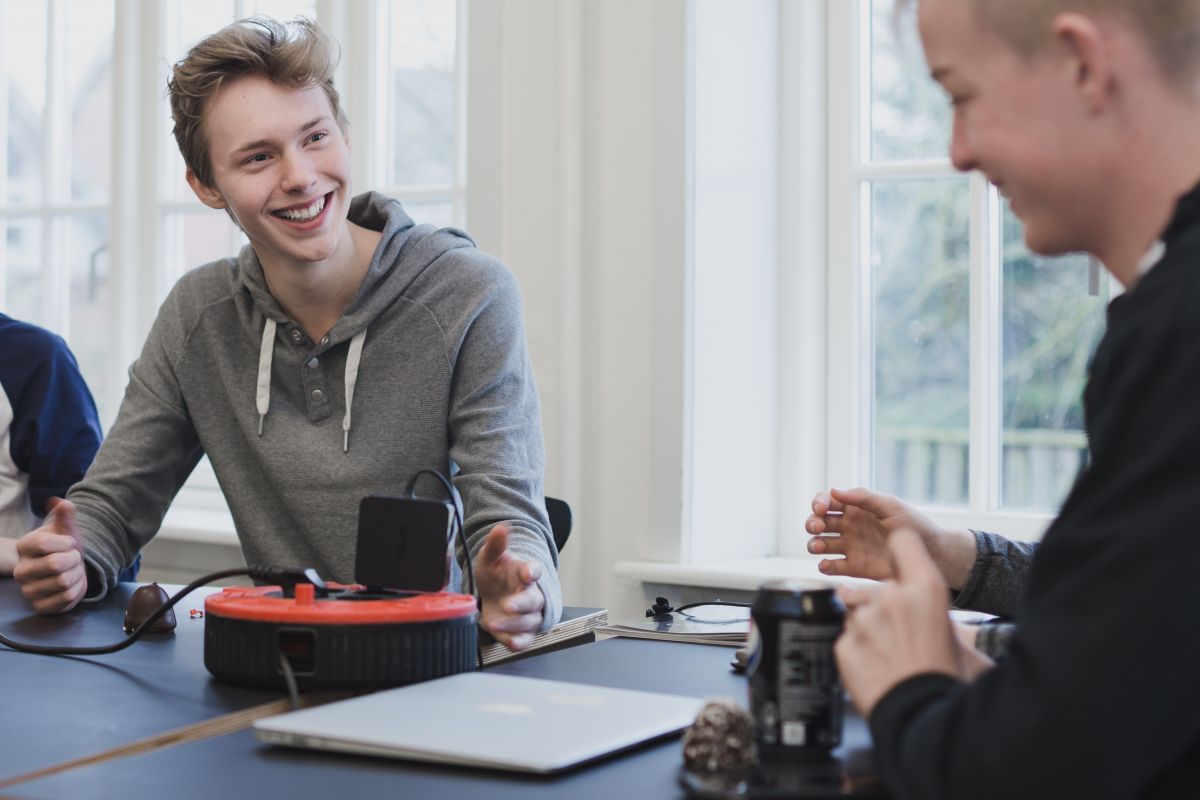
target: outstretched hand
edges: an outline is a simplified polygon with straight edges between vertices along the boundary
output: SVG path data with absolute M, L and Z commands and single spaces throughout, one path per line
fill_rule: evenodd
M 541 566 L 538 562 L 522 559 L 508 551 L 507 545 L 510 528 L 506 523 L 498 523 L 489 532 L 483 547 L 473 563 L 474 574 L 482 604 L 480 625 L 509 649 L 516 651 L 529 646 L 542 623 L 545 599 L 536 583 L 541 576 Z
M 912 530 L 923 543 L 943 577 L 953 589 L 961 589 L 974 561 L 975 549 L 974 536 L 968 532 L 946 529 L 898 498 L 861 488 L 848 490 L 832 489 L 827 493 L 817 493 L 812 502 L 812 514 L 806 519 L 805 530 L 814 536 L 808 542 L 809 553 L 844 557 L 822 559 L 818 566 L 823 574 L 885 580 L 893 577 L 893 559 L 888 547 L 888 539 L 895 530 L 906 528 Z
M 918 534 L 909 529 L 899 529 L 891 534 L 887 543 L 894 578 L 881 586 L 839 587 L 838 592 L 847 608 L 845 628 L 835 647 L 840 676 L 856 707 L 864 717 L 869 717 L 879 700 L 892 688 L 907 678 L 930 672 L 964 678 L 962 654 L 948 615 L 948 592 L 946 584 Z
M 70 501 L 51 499 L 50 511 L 42 526 L 17 540 L 17 562 L 13 570 L 13 576 L 20 586 L 22 594 L 39 614 L 56 614 L 69 610 L 79 603 L 86 593 L 87 579 L 83 556 L 84 546 L 75 518 L 75 507 Z

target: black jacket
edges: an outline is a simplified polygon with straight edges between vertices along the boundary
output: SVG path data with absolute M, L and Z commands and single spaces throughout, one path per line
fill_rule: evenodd
M 899 798 L 1037 797 L 1200 798 L 1200 187 L 1180 200 L 1164 236 L 1166 255 L 1133 289 L 1110 304 L 1108 329 L 1095 354 L 1084 400 L 1092 462 L 1073 488 L 1034 558 L 1009 655 L 970 686 L 936 674 L 917 676 L 893 688 L 876 707 L 871 719 L 878 770 Z

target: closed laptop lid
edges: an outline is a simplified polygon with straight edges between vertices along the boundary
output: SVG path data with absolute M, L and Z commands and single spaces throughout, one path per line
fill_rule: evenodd
M 691 724 L 703 703 L 702 699 L 482 672 L 471 672 L 380 692 L 257 721 L 253 724 L 260 740 L 284 745 L 527 772 L 555 772 L 679 731 Z

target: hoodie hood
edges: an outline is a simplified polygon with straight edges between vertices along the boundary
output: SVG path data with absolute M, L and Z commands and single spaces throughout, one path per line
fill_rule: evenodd
M 463 247 L 474 247 L 474 241 L 464 232 L 452 228 L 438 229 L 431 225 L 416 225 L 396 200 L 373 191 L 353 198 L 347 217 L 350 222 L 381 233 L 381 238 L 360 286 L 342 314 L 311 354 L 315 359 L 327 350 L 349 341 L 344 383 L 346 409 L 343 420 L 343 452 L 348 452 L 353 418 L 353 397 L 359 378 L 362 351 L 370 324 L 389 308 L 443 253 Z M 288 325 L 292 322 L 267 287 L 262 266 L 252 246 L 248 245 L 239 253 L 238 262 L 242 285 L 264 317 L 258 363 L 255 404 L 259 419 L 258 435 L 262 437 L 270 407 L 271 369 L 279 325 Z

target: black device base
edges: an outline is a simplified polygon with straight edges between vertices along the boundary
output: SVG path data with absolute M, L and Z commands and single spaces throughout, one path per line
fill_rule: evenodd
M 210 613 L 205 618 L 204 666 L 215 676 L 230 683 L 258 688 L 287 690 L 279 657 L 286 656 L 300 690 L 325 689 L 368 690 L 399 686 L 475 669 L 478 629 L 474 615 L 455 619 L 391 624 L 307 625 L 233 619 Z

